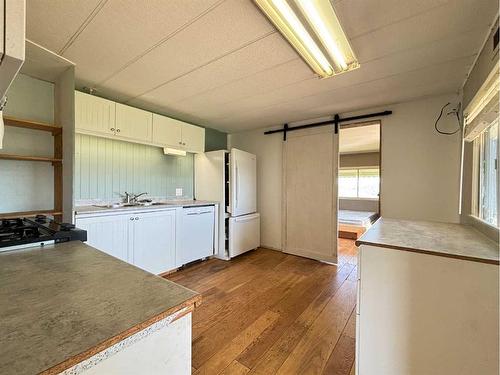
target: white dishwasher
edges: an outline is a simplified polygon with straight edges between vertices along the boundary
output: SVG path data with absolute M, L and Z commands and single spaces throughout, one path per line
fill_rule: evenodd
M 210 256 L 214 255 L 214 237 L 215 215 L 215 209 L 213 205 L 210 206 L 186 207 L 182 211 L 182 222 L 179 243 L 179 247 L 176 253 L 176 264 L 178 266 Z

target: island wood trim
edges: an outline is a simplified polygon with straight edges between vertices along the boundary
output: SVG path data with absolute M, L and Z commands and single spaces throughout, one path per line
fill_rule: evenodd
M 128 337 L 145 329 L 151 325 L 160 321 L 180 310 L 186 308 L 186 310 L 173 319 L 174 321 L 193 311 L 195 307 L 201 303 L 201 293 L 192 297 L 184 302 L 165 311 L 147 320 L 132 327 L 127 330 L 92 347 L 81 353 L 71 357 L 56 365 L 41 372 L 39 375 L 55 375 L 60 373 L 112 346 L 127 338 Z

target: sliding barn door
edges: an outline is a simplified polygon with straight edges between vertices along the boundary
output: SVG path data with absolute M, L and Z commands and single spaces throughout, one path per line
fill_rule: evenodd
M 309 129 L 288 133 L 284 149 L 284 233 L 284 246 L 285 252 L 292 254 L 328 262 L 337 263 L 337 188 L 338 154 L 338 136 L 330 126 L 320 129 Z

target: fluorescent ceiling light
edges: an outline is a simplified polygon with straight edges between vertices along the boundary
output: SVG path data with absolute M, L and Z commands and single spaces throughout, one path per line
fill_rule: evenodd
M 166 147 L 165 149 L 164 147 L 164 154 L 169 155 L 186 156 L 187 152 L 183 150 L 173 149 L 175 148 L 170 148 Z
M 341 26 L 338 18 L 329 0 L 254 0 L 255 2 L 302 57 L 318 75 L 324 78 L 340 73 L 360 67 L 347 38 Z

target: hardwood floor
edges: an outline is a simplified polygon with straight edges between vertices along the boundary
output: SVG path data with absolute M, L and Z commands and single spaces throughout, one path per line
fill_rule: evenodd
M 194 374 L 312 374 L 347 375 L 354 374 L 356 279 L 357 248 L 352 240 L 339 239 L 339 264 L 335 266 L 266 249 L 260 249 L 240 256 L 229 262 L 214 259 L 194 265 L 164 277 L 201 293 L 203 297 L 202 303 L 193 313 L 193 331 L 192 362 Z

